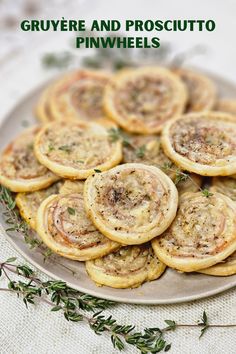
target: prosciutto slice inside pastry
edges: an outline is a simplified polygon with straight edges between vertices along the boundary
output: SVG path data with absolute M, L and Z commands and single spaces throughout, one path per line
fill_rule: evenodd
M 187 96 L 186 90 L 184 85 L 178 77 L 167 69 L 158 67 L 146 67 L 146 68 L 123 70 L 114 76 L 105 90 L 104 107 L 109 117 L 112 119 L 125 130 L 129 132 L 145 134 L 150 134 L 160 132 L 164 123 L 171 118 L 179 116 L 184 110 L 186 102 Z
M 232 254 L 236 249 L 236 204 L 229 198 L 219 193 L 215 193 L 207 197 L 201 192 L 196 193 L 184 193 L 180 199 L 180 203 L 176 218 L 171 225 L 160 237 L 153 240 L 152 245 L 156 255 L 162 262 L 171 267 L 181 271 L 188 272 L 196 271 L 210 267 L 222 261 Z
M 85 179 L 97 169 L 103 171 L 108 169 L 118 164 L 122 157 L 121 141 L 111 141 L 109 134 L 110 126 L 106 126 L 106 121 L 103 125 L 95 123 L 90 123 L 82 121 L 69 121 L 65 123 L 61 122 L 56 122 L 50 123 L 42 128 L 35 140 L 35 153 L 39 161 L 44 165 L 57 174 L 62 177 L 76 179 Z
M 85 207 L 89 216 L 93 222 L 102 233 L 113 240 L 128 245 L 145 243 L 165 231 L 175 217 L 178 201 L 178 193 L 174 184 L 168 176 L 164 174 L 161 170 L 155 167 L 142 164 L 133 163 L 120 165 L 106 172 L 94 174 L 86 180 L 84 192 Z
M 67 258 L 82 261 L 88 260 L 103 256 L 119 248 L 121 246 L 117 243 L 112 241 L 104 236 L 99 232 L 88 218 L 84 209 L 83 193 L 72 193 L 70 194 L 53 195 L 44 200 L 39 209 L 37 215 L 37 232 L 49 249 L 56 253 Z
M 158 260 L 149 244 L 143 244 L 145 245 L 123 247 L 117 251 L 106 256 L 105 257 L 86 262 L 86 270 L 91 279 L 95 281 L 98 286 L 103 285 L 109 286 L 115 288 L 132 288 L 140 286 L 144 281 L 151 281 L 159 278 L 164 271 L 166 267 L 163 263 Z
M 214 112 L 204 112 L 200 113 L 194 113 L 185 115 L 178 119 L 174 119 L 167 123 L 163 130 L 161 143 L 165 153 L 172 161 L 182 169 L 202 175 L 209 176 L 224 176 L 231 175 L 236 173 L 236 121 L 234 117 L 226 113 Z
M 34 154 L 34 141 L 35 137 L 39 131 L 39 127 L 34 127 L 26 130 L 17 137 L 5 148 L 0 157 L 0 183 L 14 192 L 30 192 L 46 188 L 59 179 L 59 177 L 54 174 L 43 165 L 39 163 Z

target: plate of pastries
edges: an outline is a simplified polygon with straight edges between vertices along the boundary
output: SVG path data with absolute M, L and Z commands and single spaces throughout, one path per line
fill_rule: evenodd
M 1 232 L 28 261 L 53 278 L 65 281 L 75 289 L 103 298 L 130 303 L 155 304 L 182 302 L 206 297 L 236 286 L 236 85 L 221 78 L 195 69 L 152 66 L 150 67 L 126 68 L 114 73 L 96 70 L 80 69 L 64 74 L 34 91 L 16 106 L 2 122 L 0 132 L 0 185 L 11 192 L 16 204 L 17 211 L 34 236 L 52 254 L 46 261 L 40 247 L 31 249 L 19 232 L 6 232 L 7 227 L 4 217 L 4 208 L 1 208 L 0 223 Z M 26 128 L 21 124 L 25 119 L 29 123 Z

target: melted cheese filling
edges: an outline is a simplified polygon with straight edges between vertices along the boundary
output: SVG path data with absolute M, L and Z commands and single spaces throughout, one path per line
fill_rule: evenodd
M 81 249 L 95 247 L 111 241 L 105 237 L 96 229 L 88 218 L 84 209 L 83 197 L 79 194 L 71 194 L 69 195 L 62 196 L 58 199 L 56 199 L 48 209 L 46 217 L 49 232 L 55 241 L 63 245 L 72 246 Z
M 196 77 L 194 74 L 183 71 L 178 72 L 178 73 L 186 86 L 187 86 L 189 97 L 186 108 L 186 111 L 190 112 L 203 110 L 209 103 L 209 99 L 212 99 L 212 89 L 208 87 L 207 82 L 206 82 L 197 75 Z
M 105 87 L 107 83 L 107 80 L 100 78 L 95 80 L 91 78 L 87 78 L 79 81 L 70 87 L 68 93 L 68 98 L 69 102 L 74 108 L 77 113 L 83 117 L 90 119 L 101 117 L 105 115 L 103 108 L 103 98 Z
M 177 121 L 172 125 L 170 133 L 172 146 L 176 152 L 194 162 L 206 165 L 212 165 L 223 166 L 231 161 L 235 161 L 236 155 L 236 125 L 232 122 L 216 120 L 208 120 L 201 117 L 189 120 L 185 119 Z
M 222 99 L 217 102 L 215 109 L 218 111 L 223 112 L 227 112 L 231 114 L 236 115 L 236 100 L 232 99 Z
M 95 188 L 96 188 L 95 202 L 98 214 L 105 224 L 110 223 L 115 230 L 126 232 L 138 232 L 147 231 L 147 225 L 150 230 L 155 225 L 160 225 L 168 210 L 169 198 L 169 192 L 165 185 L 153 175 L 150 171 L 146 171 L 142 169 L 137 169 L 127 168 L 116 173 L 103 175 L 97 180 Z
M 201 258 L 214 255 L 224 250 L 235 238 L 235 224 L 234 211 L 228 208 L 230 208 L 224 200 L 218 197 L 212 196 L 208 198 L 198 193 L 190 198 L 186 198 L 180 205 L 176 218 L 168 230 L 162 235 L 158 241 L 160 245 L 166 249 L 169 254 L 176 257 L 188 257 Z
M 57 194 L 58 193 L 61 182 L 58 182 L 47 188 L 42 190 L 30 193 L 25 193 L 24 195 L 27 201 L 30 213 L 32 215 L 36 216 L 38 209 L 43 200 L 44 200 L 48 197 L 53 194 Z
M 35 157 L 33 149 L 33 145 L 35 136 L 38 130 L 33 129 L 27 132 L 28 133 L 23 134 L 7 147 L 7 148 L 3 154 L 0 162 L 1 174 L 2 174 L 11 179 L 21 179 L 25 180 L 30 179 L 41 177 L 47 174 L 53 174 L 49 170 L 38 162 Z
M 194 192 L 199 190 L 200 178 L 198 180 L 193 174 L 185 180 L 178 182 L 177 177 L 177 173 L 180 172 L 179 168 L 165 155 L 160 143 L 160 137 L 158 136 L 146 135 L 148 136 L 136 135 L 127 135 L 128 139 L 128 144 L 123 145 L 123 159 L 124 163 L 131 163 L 135 162 L 158 167 L 173 180 L 177 188 L 181 193 L 185 192 L 190 191 Z
M 107 132 L 103 127 L 98 125 L 85 126 L 77 124 L 71 125 L 69 124 L 65 126 L 58 125 L 58 130 L 56 126 L 51 129 L 46 130 L 41 139 L 40 143 L 42 152 L 51 160 L 65 166 L 81 169 L 89 169 L 104 163 L 109 160 L 113 152 L 114 147 L 116 143 L 111 141 Z
M 175 85 L 167 78 L 152 77 L 149 75 L 143 75 L 142 77 L 128 80 L 120 87 L 116 89 L 115 104 L 117 111 L 125 118 L 135 121 L 140 120 L 151 126 L 155 126 L 157 123 L 159 124 L 172 116 L 177 108 L 178 104 L 175 98 Z
M 126 276 L 142 271 L 148 271 L 149 266 L 151 262 L 155 262 L 155 265 L 158 265 L 160 262 L 154 254 L 152 248 L 146 245 L 140 246 L 131 246 L 123 247 L 119 250 L 104 257 L 94 260 L 94 265 L 98 268 L 102 269 L 102 271 L 109 275 Z

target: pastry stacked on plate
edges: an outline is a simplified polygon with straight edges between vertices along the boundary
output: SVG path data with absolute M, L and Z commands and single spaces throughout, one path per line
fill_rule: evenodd
M 186 69 L 150 67 L 123 70 L 113 75 L 97 71 L 82 70 L 68 74 L 48 87 L 42 95 L 35 111 L 42 125 L 30 128 L 14 139 L 2 153 L 0 161 L 0 183 L 16 193 L 16 203 L 22 216 L 38 234 L 46 245 L 54 252 L 66 258 L 85 262 L 87 273 L 97 284 L 120 288 L 136 287 L 144 282 L 158 279 L 168 266 L 182 272 L 198 272 L 213 275 L 224 276 L 236 273 L 236 105 L 233 99 L 218 99 L 217 90 L 213 82 L 204 75 Z

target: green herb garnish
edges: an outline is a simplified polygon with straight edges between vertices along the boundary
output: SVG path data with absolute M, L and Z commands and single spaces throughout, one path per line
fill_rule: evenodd
M 68 153 L 70 153 L 72 151 L 71 146 L 67 145 L 63 145 L 58 148 L 58 149 L 62 151 L 64 151 Z
M 70 215 L 75 215 L 76 212 L 74 208 L 68 207 L 67 210 Z
M 146 145 L 143 145 L 139 147 L 136 151 L 136 156 L 140 158 L 143 158 L 145 155 L 146 149 Z
M 200 337 L 205 333 L 208 328 L 235 328 L 236 324 L 210 324 L 206 313 L 204 310 L 200 322 L 195 324 L 193 323 L 185 324 L 170 320 L 165 320 L 167 327 L 162 328 L 158 327 L 145 328 L 143 331 L 137 331 L 135 325 L 131 324 L 120 324 L 111 315 L 105 316 L 102 311 L 110 308 L 116 304 L 111 301 L 97 298 L 90 295 L 84 294 L 70 287 L 64 282 L 59 280 L 53 281 L 43 281 L 38 276 L 28 265 L 21 265 L 15 264 L 16 258 L 12 257 L 7 260 L 0 263 L 0 278 L 5 277 L 8 281 L 8 285 L 0 291 L 12 292 L 22 299 L 27 307 L 41 301 L 47 303 L 51 308 L 51 312 L 61 312 L 67 321 L 76 322 L 84 322 L 98 335 L 108 333 L 114 348 L 123 351 L 129 345 L 137 349 L 141 354 L 156 353 L 163 351 L 166 352 L 170 350 L 171 344 L 166 341 L 165 336 L 166 332 L 173 331 L 178 328 L 181 329 L 202 327 Z M 14 276 L 14 280 L 10 278 L 12 273 Z
M 48 147 L 49 152 L 53 151 L 54 150 L 55 150 L 54 146 L 51 144 L 49 144 Z
M 68 52 L 62 52 L 58 53 L 49 53 L 45 54 L 42 58 L 42 63 L 45 68 L 64 68 L 69 66 L 73 60 L 73 56 L 72 53 Z
M 207 189 L 203 189 L 202 192 L 203 195 L 208 198 L 208 197 L 213 196 L 213 193 L 211 192 Z
M 199 337 L 200 338 L 201 338 L 209 327 L 208 319 L 207 315 L 205 311 L 203 311 L 203 313 L 202 317 L 201 322 L 198 323 L 199 326 L 203 326 L 202 330 L 201 328 L 201 333 Z

